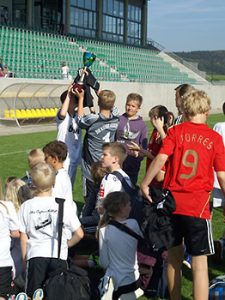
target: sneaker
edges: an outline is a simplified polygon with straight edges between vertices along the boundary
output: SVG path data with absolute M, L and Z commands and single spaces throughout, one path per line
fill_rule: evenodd
M 43 290 L 40 288 L 34 291 L 36 292 L 33 293 L 33 297 L 32 300 L 42 300 L 44 296 Z
M 187 254 L 187 255 L 183 261 L 183 264 L 190 269 L 191 269 L 191 265 L 192 259 L 191 255 Z
M 28 298 L 26 294 L 27 293 L 22 292 L 18 294 L 17 295 L 15 299 L 16 300 L 27 300 Z

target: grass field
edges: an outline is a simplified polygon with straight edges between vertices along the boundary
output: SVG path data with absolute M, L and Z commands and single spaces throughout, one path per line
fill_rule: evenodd
M 23 177 L 28 167 L 27 164 L 27 154 L 31 149 L 39 147 L 41 148 L 48 142 L 55 139 L 56 135 L 55 130 L 50 132 L 25 134 L 8 136 L 2 136 L 0 146 L 0 174 L 3 182 L 3 184 L 8 176 L 12 176 Z M 223 217 L 221 209 L 215 209 L 213 215 L 213 225 L 214 239 L 220 238 L 224 228 Z M 182 292 L 183 298 L 181 299 L 192 299 L 191 290 L 192 281 L 191 276 L 191 271 L 185 268 L 183 272 Z M 81 207 L 83 201 L 82 196 L 82 188 L 81 173 L 79 168 L 74 188 L 74 199 L 76 200 L 78 207 Z M 218 275 L 224 273 L 224 266 L 213 265 L 209 258 L 209 275 L 211 279 Z M 209 116 L 208 123 L 211 128 L 216 122 L 223 121 L 225 117 L 221 114 L 218 114 Z M 142 167 L 140 172 L 139 183 L 145 174 L 145 162 L 143 161 Z M 147 122 L 150 134 L 152 128 L 149 122 Z M 142 297 L 141 299 L 143 300 L 148 298 Z
M 207 76 L 207 80 L 210 81 L 225 81 L 225 75 L 215 74 L 208 74 Z

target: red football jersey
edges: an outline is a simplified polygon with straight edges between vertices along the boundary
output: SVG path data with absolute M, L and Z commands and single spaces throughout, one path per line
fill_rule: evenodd
M 164 187 L 170 189 L 176 201 L 176 209 L 175 213 L 185 215 L 197 217 L 209 220 L 210 216 L 209 206 L 210 194 L 213 188 L 213 183 L 214 179 L 213 174 L 213 170 L 218 171 L 225 171 L 225 151 L 221 136 L 216 132 L 211 129 L 205 124 L 200 124 L 189 122 L 184 122 L 184 123 L 174 126 L 168 130 L 167 137 L 163 140 L 161 149 L 159 153 L 169 155 L 169 160 L 167 170 L 164 182 Z

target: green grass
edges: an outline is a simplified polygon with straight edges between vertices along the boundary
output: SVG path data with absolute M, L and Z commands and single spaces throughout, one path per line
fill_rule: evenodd
M 207 74 L 207 80 L 210 81 L 225 81 L 225 75 L 217 74 Z
M 41 148 L 50 141 L 56 138 L 56 131 L 50 131 L 52 132 L 26 134 L 22 135 L 2 136 L 0 146 L 0 171 L 1 177 L 4 183 L 8 176 L 12 176 L 23 177 L 28 168 L 27 161 L 27 154 L 31 149 L 39 147 Z M 182 291 L 182 299 L 193 299 L 191 289 L 192 286 L 191 271 L 184 268 L 183 274 Z M 221 209 L 215 209 L 213 215 L 213 227 L 214 239 L 220 238 L 224 228 L 223 217 Z M 81 172 L 79 168 L 74 188 L 74 198 L 80 208 L 83 202 Z M 222 267 L 218 265 L 213 265 L 209 258 L 209 271 L 210 279 L 225 272 Z M 225 120 L 223 114 L 217 114 L 209 116 L 208 123 L 211 128 L 216 122 Z M 139 177 L 139 183 L 145 174 L 145 161 L 143 161 Z M 147 122 L 149 133 L 151 132 L 152 128 L 149 122 Z M 147 299 L 146 297 L 142 297 L 141 300 Z

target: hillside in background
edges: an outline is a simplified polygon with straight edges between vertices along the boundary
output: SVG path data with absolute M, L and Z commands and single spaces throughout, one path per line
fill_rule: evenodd
M 217 76 L 219 78 L 221 77 L 224 81 L 225 75 L 225 50 L 220 50 L 222 51 L 201 51 L 181 52 L 175 52 L 176 55 L 187 61 L 191 63 L 198 64 L 198 69 L 202 71 L 206 72 L 209 77 L 214 77 L 215 80 Z

